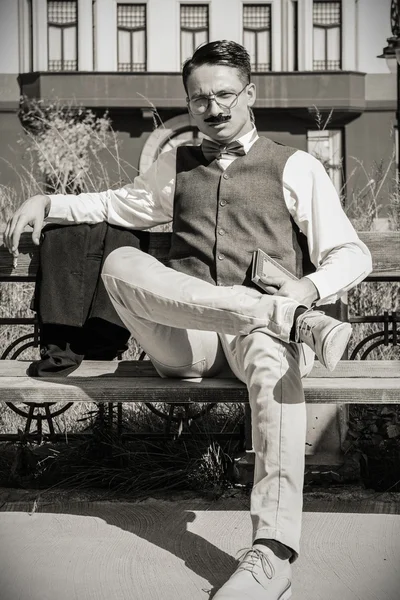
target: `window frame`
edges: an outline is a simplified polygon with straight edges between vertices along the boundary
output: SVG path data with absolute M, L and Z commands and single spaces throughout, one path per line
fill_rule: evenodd
M 240 5 L 239 27 L 241 43 L 244 45 L 243 27 L 243 7 L 249 4 L 267 4 L 271 6 L 271 35 L 270 37 L 272 46 L 271 55 L 271 72 L 279 72 L 283 70 L 284 61 L 282 49 L 283 40 L 282 35 L 282 4 L 283 0 L 241 0 Z
M 314 39 L 314 33 L 315 29 L 322 29 L 324 32 L 324 44 L 325 56 L 324 60 L 325 64 L 325 69 L 315 69 L 314 65 L 315 61 L 314 54 L 314 44 L 313 42 L 312 59 L 312 70 L 315 72 L 334 71 L 343 70 L 343 0 L 312 0 L 312 27 L 313 41 Z M 332 25 L 314 25 L 314 6 L 318 4 L 322 5 L 332 3 L 332 2 L 339 3 L 340 17 L 339 25 L 336 24 Z M 328 64 L 329 60 L 328 55 L 328 30 L 338 28 L 339 28 L 339 47 L 340 55 L 338 68 L 332 69 L 328 68 Z
M 206 43 L 210 42 L 210 18 L 211 8 L 209 2 L 191 2 L 185 1 L 183 2 L 179 1 L 178 6 L 179 37 L 179 47 L 180 65 L 182 65 L 188 57 L 184 58 L 183 59 L 182 39 L 182 32 L 184 31 L 193 33 L 192 39 L 193 53 L 196 48 L 194 34 L 200 32 L 204 30 L 203 28 L 193 29 L 186 28 L 182 28 L 181 20 L 182 14 L 182 7 L 203 7 L 207 8 L 207 39 Z
M 69 0 L 70 2 L 74 2 L 76 6 L 76 22 L 65 25 L 65 24 L 50 23 L 49 18 L 49 2 L 58 0 L 46 0 L 46 18 L 47 40 L 47 68 L 48 72 L 79 72 L 79 0 Z M 75 69 L 64 69 L 64 29 L 76 27 L 76 38 L 75 42 L 76 50 L 76 64 Z M 50 63 L 51 60 L 50 55 L 50 43 L 49 38 L 50 30 L 50 26 L 61 29 L 61 61 L 62 69 L 50 69 Z
M 130 2 L 118 0 L 115 4 L 116 16 L 116 44 L 117 58 L 116 71 L 120 73 L 136 72 L 147 72 L 148 48 L 147 49 L 148 37 L 148 11 L 147 2 Z M 118 36 L 120 30 L 130 32 L 130 66 L 134 65 L 133 58 L 133 33 L 137 31 L 144 31 L 144 70 L 133 70 L 127 71 L 118 69 L 120 64 L 119 57 L 120 53 L 119 34 Z M 144 8 L 144 28 L 121 28 L 118 24 L 118 6 L 140 6 Z
M 273 49 L 273 3 L 271 2 L 247 2 L 243 3 L 241 24 L 243 40 L 244 40 L 245 32 L 251 32 L 255 34 L 255 56 L 257 61 L 258 57 L 258 35 L 256 34 L 268 31 L 269 33 L 269 70 L 259 70 L 252 67 L 252 73 L 256 73 L 269 72 L 273 71 L 273 58 L 274 54 Z M 268 7 L 270 12 L 269 17 L 270 24 L 269 29 L 264 28 L 262 29 L 253 29 L 245 27 L 244 23 L 245 11 L 246 8 L 257 7 Z M 257 67 L 258 62 L 256 62 L 254 66 Z

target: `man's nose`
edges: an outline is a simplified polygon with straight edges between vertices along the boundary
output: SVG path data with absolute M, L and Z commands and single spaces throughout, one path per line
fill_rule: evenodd
M 215 97 L 211 96 L 209 99 L 209 104 L 208 111 L 209 115 L 213 116 L 217 116 L 218 115 L 222 112 L 221 108 L 218 104 Z

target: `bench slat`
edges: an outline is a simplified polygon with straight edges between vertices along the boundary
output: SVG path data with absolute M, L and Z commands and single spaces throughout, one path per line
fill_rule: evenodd
M 400 361 L 393 360 L 379 361 L 343 361 L 339 362 L 334 372 L 327 371 L 320 363 L 316 362 L 309 377 L 314 378 L 343 378 L 347 377 L 354 378 L 400 378 Z M 159 377 L 151 361 L 120 360 L 122 361 L 83 361 L 77 370 L 69 375 L 67 379 L 78 377 L 98 377 L 110 375 L 132 377 Z M 27 367 L 31 362 L 20 360 L 2 360 L 0 364 L 0 381 L 6 376 L 19 377 L 25 377 Z
M 400 249 L 400 232 L 359 232 L 360 237 L 366 244 L 372 253 L 374 269 L 371 277 L 383 277 L 400 278 L 400 267 L 399 263 Z M 3 245 L 3 232 L 0 230 L 0 278 L 34 278 L 38 267 L 38 250 L 32 241 L 30 233 L 26 232 L 21 236 L 20 251 L 17 268 L 13 270 L 12 257 Z M 143 242 L 143 249 L 160 259 L 167 256 L 170 242 L 170 232 L 140 232 Z
M 77 378 L 69 380 L 44 379 L 36 380 L 19 377 L 7 377 L 0 381 L 1 400 L 9 402 L 156 402 L 177 403 L 210 402 L 244 402 L 248 400 L 246 387 L 240 382 L 230 379 L 193 379 L 187 380 L 171 379 L 117 377 L 102 378 L 100 382 L 92 378 Z M 386 403 L 399 403 L 400 399 L 399 378 L 380 378 L 355 380 L 346 378 L 335 378 L 317 379 L 309 378 L 304 381 L 305 398 L 308 403 L 359 403 L 363 404 Z
M 120 361 L 115 360 L 111 361 L 83 361 L 77 370 L 67 376 L 68 378 L 79 377 L 98 377 L 108 375 L 138 377 L 158 377 L 157 371 L 149 360 L 140 361 L 128 360 L 122 360 Z M 0 381 L 4 376 L 21 377 L 25 377 L 27 367 L 31 361 L 21 360 L 0 360 Z
M 136 361 L 113 361 L 106 363 L 92 362 L 84 362 L 79 369 L 67 377 L 51 378 L 30 378 L 25 375 L 27 363 L 23 361 L 0 361 L 0 397 L 2 401 L 15 402 L 80 402 L 84 401 L 107 402 L 164 402 L 168 403 L 215 402 L 246 402 L 248 399 L 246 385 L 234 378 L 221 378 L 165 379 L 150 375 L 151 365 L 140 364 Z M 339 372 L 322 377 L 324 369 L 317 365 L 314 372 L 303 382 L 307 402 L 316 403 L 398 403 L 400 399 L 399 361 L 376 361 L 376 365 L 384 368 L 379 372 L 376 368 L 373 377 L 364 374 L 373 361 L 358 362 L 344 361 L 342 375 Z M 137 375 L 143 367 L 147 372 L 147 376 Z
M 310 377 L 315 378 L 343 378 L 348 377 L 356 379 L 361 378 L 399 378 L 398 384 L 400 389 L 400 360 L 371 360 L 359 361 L 341 360 L 333 372 L 327 371 L 320 363 L 316 362 L 311 372 Z
M 3 239 L 4 227 L 0 225 L 0 278 L 30 278 L 34 281 L 38 267 L 38 247 L 33 244 L 32 240 L 31 233 L 26 231 L 22 235 L 20 241 L 18 263 L 14 270 L 12 257 L 3 244 Z M 171 234 L 167 232 L 152 232 L 140 231 L 139 234 L 141 247 L 144 251 L 148 252 L 157 258 L 162 258 L 167 256 L 169 251 Z

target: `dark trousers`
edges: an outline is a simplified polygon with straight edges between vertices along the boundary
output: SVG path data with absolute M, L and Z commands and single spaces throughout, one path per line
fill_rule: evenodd
M 109 254 L 118 247 L 127 246 L 145 249 L 149 234 L 111 226 L 107 222 L 94 225 L 84 224 L 67 226 L 49 225 L 43 231 L 40 249 L 40 258 L 33 307 L 38 314 L 40 326 L 40 345 L 41 359 L 32 363 L 28 369 L 31 376 L 65 375 L 77 368 L 83 359 L 94 360 L 111 360 L 127 349 L 127 345 L 130 335 L 120 320 L 111 303 L 101 278 L 102 265 Z

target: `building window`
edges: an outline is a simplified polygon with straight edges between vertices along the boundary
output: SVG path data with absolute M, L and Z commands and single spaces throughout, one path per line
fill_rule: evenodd
M 332 2 L 323 0 L 313 1 L 313 69 L 317 71 L 326 70 L 341 70 L 342 23 L 341 14 L 341 1 L 336 1 Z
M 47 5 L 48 39 L 48 67 L 49 71 L 76 71 L 78 66 L 77 37 L 77 1 L 69 0 L 57 0 L 59 1 L 48 0 Z
M 146 4 L 117 4 L 118 51 L 118 71 L 138 71 L 142 72 L 146 71 Z
M 247 4 L 243 6 L 243 43 L 250 55 L 251 61 L 251 68 L 253 72 L 267 71 L 271 71 L 271 56 L 272 52 L 271 39 L 271 4 Z
M 182 64 L 188 58 L 192 56 L 198 46 L 209 41 L 209 14 L 207 5 L 181 4 L 180 9 L 181 50 L 181 60 Z
M 339 196 L 343 191 L 343 153 L 342 130 L 311 130 L 307 132 L 307 151 L 321 161 L 335 186 Z

